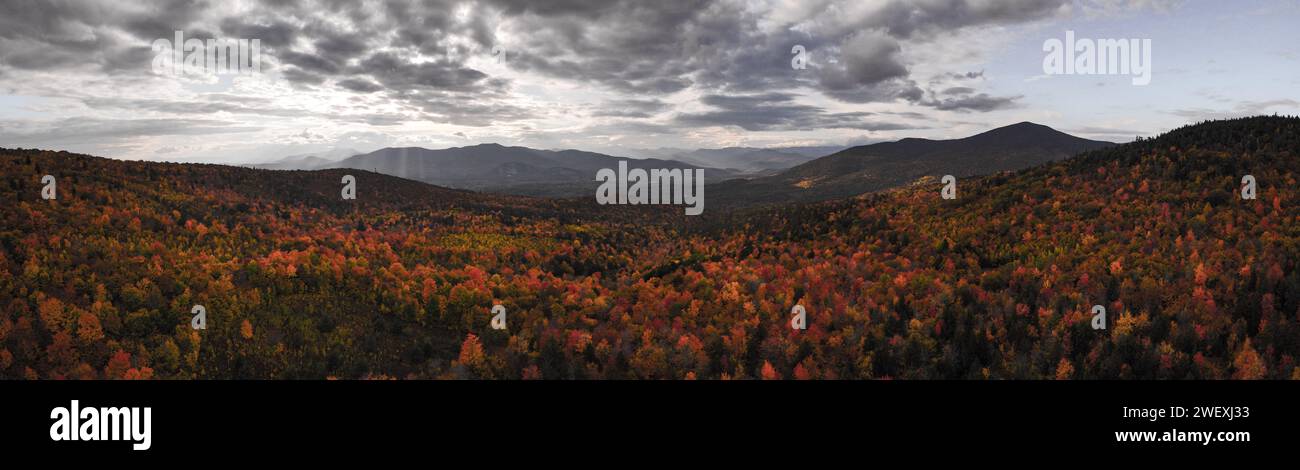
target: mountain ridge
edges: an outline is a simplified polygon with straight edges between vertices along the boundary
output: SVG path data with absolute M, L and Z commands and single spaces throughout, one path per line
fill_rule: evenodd
M 926 176 L 954 175 L 959 178 L 1026 168 L 1075 155 L 1081 152 L 1114 145 L 1115 143 L 1079 138 L 1043 125 L 1025 121 L 993 129 L 963 138 L 942 140 L 911 138 L 852 147 L 793 167 L 771 176 L 721 183 L 714 192 L 716 202 L 725 205 L 756 205 L 791 202 L 806 202 L 839 198 L 901 186 Z
M 602 168 L 617 168 L 619 162 L 626 161 L 629 168 L 706 169 L 712 176 L 726 178 L 735 173 L 726 170 L 702 167 L 672 160 L 627 158 L 574 149 L 556 150 L 543 150 L 526 147 L 486 143 L 475 145 L 442 149 L 431 149 L 420 147 L 390 147 L 351 157 L 327 167 L 364 169 L 448 187 L 521 195 L 571 197 L 593 194 L 596 187 L 595 173 Z
M 1300 265 L 1300 225 L 1297 221 L 1300 119 L 1262 117 L 1200 124 L 1019 171 L 964 179 L 956 200 L 941 199 L 938 185 L 916 185 L 854 198 L 687 217 L 659 206 L 600 206 L 589 200 L 561 200 L 474 193 L 359 170 L 275 171 L 224 165 L 126 161 L 59 152 L 0 149 L 0 191 L 12 202 L 0 207 L 0 378 L 586 378 L 1217 379 L 1300 379 Z M 209 327 L 200 337 L 187 328 L 191 305 L 207 306 Z M 511 332 L 492 330 L 489 311 L 498 302 L 509 308 Z M 807 330 L 790 333 L 790 305 L 807 309 Z M 1097 332 L 1089 323 L 1095 305 L 1108 310 L 1110 330 Z M 58 199 L 43 200 L 40 175 L 57 175 Z M 340 176 L 357 177 L 357 200 L 340 198 Z M 1240 182 L 1246 173 L 1258 180 L 1258 198 L 1242 198 Z

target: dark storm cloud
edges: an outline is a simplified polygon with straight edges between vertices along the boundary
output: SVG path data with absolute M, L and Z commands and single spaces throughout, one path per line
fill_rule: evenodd
M 277 64 L 284 66 L 280 73 L 286 80 L 300 87 L 333 89 L 382 97 L 407 108 L 412 113 L 365 118 L 365 122 L 387 125 L 394 124 L 407 115 L 421 119 L 479 126 L 531 117 L 526 110 L 504 103 L 510 82 L 465 65 L 472 54 L 486 54 L 491 48 L 494 26 L 487 23 L 489 16 L 480 11 L 470 15 L 458 16 L 455 9 L 461 3 L 450 1 L 389 1 L 371 4 L 342 1 L 304 2 L 261 4 L 266 15 L 244 15 L 222 19 L 224 33 L 262 39 L 270 48 L 266 54 Z M 276 22 L 258 22 L 249 18 L 276 18 Z M 343 22 L 336 21 L 338 15 L 348 18 Z M 265 35 L 275 38 L 266 42 Z
M 142 2 L 138 5 L 143 9 L 141 13 L 134 15 L 123 22 L 123 29 L 137 37 L 149 40 L 170 37 L 177 30 L 187 30 L 194 21 L 198 19 L 202 11 L 209 7 L 210 2 L 203 0 L 167 0 L 154 2 Z M 206 32 L 195 36 L 212 36 L 212 32 Z
M 190 26 L 207 6 L 207 2 L 196 0 L 179 0 L 146 2 L 125 9 L 111 3 L 68 0 L 12 0 L 0 2 L 0 66 L 31 70 L 90 67 L 97 66 L 106 72 L 145 73 L 152 58 L 146 41 L 134 42 L 120 39 L 118 33 L 144 38 L 170 37 L 172 31 Z
M 566 15 L 591 19 L 601 17 L 611 11 L 624 7 L 634 2 L 623 0 L 558 0 L 542 2 L 531 0 L 496 0 L 491 2 L 508 13 L 516 15 L 528 13 L 546 16 L 561 16 Z
M 276 73 L 298 88 L 363 94 L 404 107 L 403 112 L 371 119 L 385 124 L 407 117 L 478 126 L 537 117 L 533 110 L 510 103 L 513 83 L 470 64 L 470 57 L 489 57 L 494 45 L 506 49 L 504 66 L 519 73 L 564 79 L 623 94 L 626 99 L 597 103 L 587 115 L 648 120 L 667 109 L 658 99 L 687 89 L 699 90 L 712 110 L 675 116 L 674 124 L 737 126 L 748 130 L 835 128 L 875 129 L 904 128 L 902 124 L 869 120 L 866 113 L 833 113 L 796 101 L 789 91 L 808 87 L 833 99 L 849 103 L 904 102 L 942 110 L 989 111 L 1014 106 L 1017 97 L 997 97 L 974 91 L 936 95 L 919 87 L 906 61 L 909 44 L 972 26 L 1022 23 L 1055 14 L 1067 0 L 890 0 L 853 17 L 844 12 L 862 8 L 822 8 L 808 16 L 773 25 L 766 4 L 718 0 L 489 0 L 471 1 L 443 0 L 358 2 L 339 0 L 266 0 L 240 4 L 211 0 L 166 0 L 116 3 L 69 0 L 12 0 L 0 2 L 0 75 L 16 70 L 92 69 L 108 75 L 143 75 L 151 72 L 149 43 L 183 29 L 190 38 L 221 37 L 261 40 L 264 72 Z M 791 47 L 802 45 L 810 56 L 808 69 L 791 69 Z M 137 101 L 120 104 L 158 111 L 159 103 Z
M 836 91 L 850 90 L 857 87 L 873 86 L 889 80 L 907 78 L 909 73 L 901 58 L 901 45 L 893 38 L 879 31 L 861 31 L 848 38 L 839 49 L 837 66 L 830 66 L 818 68 L 820 83 L 828 89 Z
M 290 67 L 283 70 L 282 75 L 285 79 L 292 83 L 300 85 L 319 85 L 325 82 L 325 78 L 317 74 L 295 67 Z
M 852 103 L 862 103 L 883 102 L 901 100 L 912 103 L 918 103 L 926 93 L 911 80 L 897 79 L 874 84 L 867 84 L 832 88 L 822 90 L 826 95 L 841 101 Z
M 451 91 L 482 91 L 484 87 L 491 87 L 493 83 L 486 74 L 477 70 L 463 67 L 456 63 L 448 60 L 441 60 L 433 62 L 416 63 L 399 56 L 385 52 L 380 52 L 363 59 L 356 70 L 366 72 L 380 84 L 390 89 L 401 90 L 409 90 L 415 88 L 427 88 Z
M 920 102 L 919 104 L 931 107 L 940 110 L 967 112 L 973 111 L 982 112 L 1013 108 L 1019 106 L 1017 102 L 1022 96 L 1000 97 L 993 96 L 983 93 L 972 95 L 968 93 L 961 93 L 952 98 L 931 99 Z
M 524 2 L 502 2 L 496 5 L 508 14 L 516 14 L 511 20 L 526 34 L 518 44 L 505 44 L 512 54 L 507 64 L 514 68 L 572 80 L 598 84 L 615 90 L 637 93 L 662 95 L 677 92 L 695 84 L 694 76 L 720 66 L 713 61 L 723 58 L 746 40 L 746 32 L 752 28 L 753 17 L 732 4 L 715 3 L 704 0 L 651 2 L 591 2 L 588 8 L 577 2 L 545 8 L 526 6 Z M 744 20 L 751 24 L 736 24 Z
M 951 72 L 943 75 L 943 77 L 952 80 L 970 80 L 982 78 L 984 77 L 985 72 L 982 70 L 978 72 L 967 72 L 963 73 Z
M 711 111 L 689 114 L 679 114 L 674 120 L 676 124 L 686 126 L 734 126 L 750 131 L 761 131 L 774 130 L 778 131 L 847 128 L 873 131 L 910 129 L 915 127 L 901 123 L 866 119 L 873 113 L 860 112 L 840 113 L 828 113 L 823 108 L 798 103 L 799 97 L 784 93 L 764 93 L 766 94 L 733 96 L 712 95 L 702 98 L 701 102 L 715 108 Z
M 858 26 L 885 30 L 893 37 L 906 38 L 920 34 L 932 34 L 939 31 L 949 31 L 964 27 L 994 24 L 1017 23 L 1043 18 L 1055 13 L 1071 2 L 1067 0 L 1004 0 L 994 1 L 972 0 L 894 0 L 889 2 L 875 14 L 861 22 Z
M 903 42 L 972 26 L 1030 21 L 1050 16 L 1060 10 L 1067 0 L 1010 0 L 1003 2 L 964 0 L 933 0 L 891 1 L 858 18 L 816 18 L 808 28 L 761 28 L 762 15 L 737 2 L 686 1 L 671 2 L 571 1 L 538 6 L 536 2 L 488 1 L 528 32 L 520 44 L 510 44 L 514 57 L 509 63 L 512 68 L 568 79 L 599 84 L 614 90 L 662 96 L 694 86 L 730 93 L 760 92 L 810 86 L 842 101 L 860 103 L 900 100 L 921 103 L 925 91 L 917 86 L 904 59 Z M 796 71 L 790 67 L 791 49 L 795 44 L 803 46 L 810 56 L 808 69 Z M 988 108 L 952 103 L 964 109 Z M 980 73 L 966 73 L 966 78 L 977 78 Z
M 357 34 L 326 32 L 321 37 L 313 43 L 318 54 L 336 59 L 348 59 L 359 56 L 365 52 L 368 48 L 367 40 L 361 35 Z
M 304 53 L 290 50 L 279 54 L 279 58 L 283 63 L 296 66 L 301 69 L 307 71 L 324 74 L 335 74 L 339 72 L 341 68 L 340 64 L 320 56 L 308 53 Z
M 383 90 L 383 87 L 369 80 L 353 78 L 339 81 L 337 85 L 349 90 L 360 93 L 371 93 Z
M 220 21 L 220 31 L 228 37 L 235 38 L 259 39 L 262 45 L 271 48 L 277 48 L 289 46 L 295 42 L 299 32 L 298 28 L 288 23 L 281 21 L 270 21 L 263 23 L 254 23 L 251 19 L 238 17 L 229 17 Z

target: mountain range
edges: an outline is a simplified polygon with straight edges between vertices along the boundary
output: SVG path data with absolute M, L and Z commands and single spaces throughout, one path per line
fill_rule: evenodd
M 619 161 L 629 161 L 629 168 L 705 168 L 711 181 L 770 175 L 821 156 L 810 152 L 840 149 L 836 147 L 808 147 L 793 149 L 770 149 L 743 147 L 711 149 L 664 149 L 632 151 L 636 156 L 630 158 L 577 150 L 545 150 L 495 144 L 481 144 L 471 146 L 440 149 L 417 147 L 390 147 L 367 153 L 346 149 L 290 156 L 269 162 L 247 165 L 253 168 L 280 170 L 315 170 L 335 168 L 363 169 L 448 187 L 533 196 L 574 197 L 589 194 L 595 187 L 591 182 L 596 171 L 603 168 L 616 168 Z
M 452 188 L 520 195 L 551 197 L 582 197 L 592 195 L 597 185 L 593 175 L 602 168 L 616 168 L 619 161 L 627 161 L 629 168 L 656 169 L 706 169 L 710 202 L 728 207 L 826 200 L 903 186 L 923 178 L 951 174 L 959 178 L 1031 167 L 1113 144 L 1076 137 L 1039 124 L 1022 122 L 961 139 L 943 140 L 912 138 L 841 149 L 837 147 L 806 147 L 779 149 L 740 147 L 686 150 L 666 148 L 631 152 L 644 158 L 630 158 L 577 150 L 546 150 L 489 144 L 441 149 L 414 147 L 386 148 L 363 154 L 348 150 L 293 156 L 259 165 L 255 168 L 313 170 L 333 168 L 363 169 Z M 818 159 L 817 151 L 831 151 Z
M 362 153 L 353 149 L 343 148 L 337 148 L 326 151 L 288 156 L 271 162 L 246 165 L 254 168 L 280 170 L 311 170 L 327 168 L 343 159 Z
M 627 161 L 629 169 L 692 169 L 700 167 L 677 161 L 656 159 L 633 159 L 577 150 L 543 150 L 495 144 L 482 144 L 471 146 L 434 150 L 418 147 L 386 148 L 348 158 L 326 167 L 363 169 L 447 187 L 521 195 L 571 197 L 592 195 L 597 187 L 594 174 L 601 169 L 617 169 L 619 161 Z M 725 179 L 736 176 L 735 171 L 708 169 L 708 175 Z
M 964 138 L 947 140 L 910 138 L 849 148 L 796 166 L 771 176 L 723 182 L 710 189 L 710 204 L 726 206 L 767 204 L 834 199 L 902 186 L 926 177 L 938 178 L 944 175 L 952 175 L 959 178 L 1022 169 L 1065 158 L 1086 151 L 1114 145 L 1113 143 L 1079 138 L 1039 124 L 1022 122 Z
M 1300 117 L 1257 117 L 1199 124 L 1010 173 L 964 179 L 956 200 L 943 200 L 935 183 L 822 202 L 725 211 L 690 217 L 661 206 L 598 205 L 589 198 L 538 198 L 455 190 L 363 170 L 275 171 L 220 165 L 125 161 L 52 151 L 0 149 L 0 248 L 0 379 L 241 378 L 777 379 L 1300 379 L 1300 244 L 1299 201 Z M 498 303 L 509 311 L 509 329 L 492 328 L 492 311 Z M 190 330 L 191 308 L 206 307 L 206 330 Z M 806 309 L 807 330 L 791 331 L 793 305 Z M 1001 138 L 1054 135 L 1023 124 Z M 357 199 L 341 198 L 341 177 L 355 175 Z M 57 198 L 46 199 L 41 174 L 57 178 Z M 1097 306 L 1108 312 L 1108 330 L 1090 326 Z M 855 156 L 887 153 L 878 149 L 811 162 L 822 166 Z M 1243 174 L 1258 182 L 1258 194 L 1242 194 Z M 883 148 L 953 145 L 906 140 Z M 1026 149 L 1046 145 L 1030 138 Z

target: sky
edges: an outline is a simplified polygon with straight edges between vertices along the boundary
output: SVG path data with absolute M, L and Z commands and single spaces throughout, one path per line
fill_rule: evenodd
M 0 1 L 0 146 L 65 150 L 120 159 L 246 163 L 338 149 L 369 151 L 384 147 L 452 147 L 489 143 L 551 149 L 574 148 L 627 156 L 651 148 L 845 146 L 910 137 L 956 138 L 1023 121 L 1038 122 L 1082 137 L 1122 142 L 1208 119 L 1257 114 L 1300 114 L 1300 1 L 1097 0 L 563 0 L 397 1 L 275 0 L 61 1 Z M 1131 75 L 1047 74 L 1045 42 L 1065 39 L 1068 30 L 1078 39 L 1150 39 L 1150 84 L 1134 85 Z M 188 39 L 258 39 L 260 70 L 237 75 L 204 69 L 181 75 L 158 67 L 157 39 L 171 40 L 178 30 Z

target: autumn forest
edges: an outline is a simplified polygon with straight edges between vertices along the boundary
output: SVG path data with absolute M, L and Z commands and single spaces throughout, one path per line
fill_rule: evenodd
M 1255 117 L 1202 123 L 1024 170 L 960 179 L 957 199 L 942 200 L 937 179 L 927 177 L 903 187 L 833 201 L 707 211 L 700 217 L 684 216 L 678 207 L 598 206 L 590 198 L 548 199 L 453 190 L 361 170 L 276 171 L 218 165 L 139 162 L 29 149 L 0 151 L 0 377 L 33 379 L 456 379 L 1300 379 L 1300 185 L 1300 117 Z M 340 177 L 356 176 L 357 199 L 339 198 Z M 797 304 L 807 311 L 807 329 L 791 329 L 791 310 Z M 1258 181 L 1257 198 L 1240 197 L 1243 174 Z M 1106 330 L 1091 327 L 1094 304 L 1109 312 Z M 57 199 L 42 198 L 44 174 L 57 180 Z M 508 311 L 504 330 L 491 327 L 494 304 Z M 206 310 L 206 328 L 191 328 L 194 306 Z

